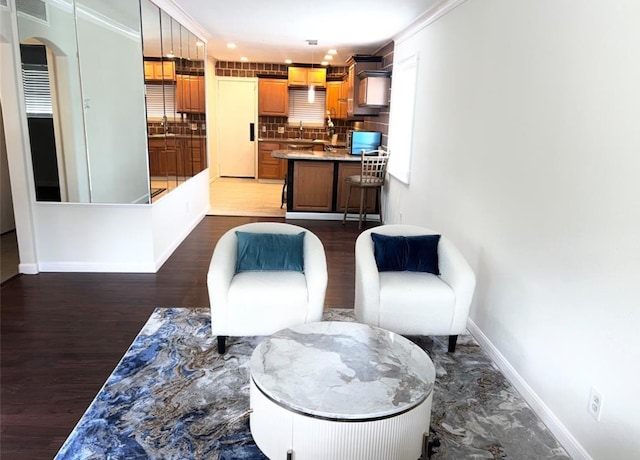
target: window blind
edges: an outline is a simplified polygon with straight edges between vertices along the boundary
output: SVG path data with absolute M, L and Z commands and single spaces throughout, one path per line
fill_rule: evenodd
M 147 118 L 161 118 L 166 115 L 169 121 L 177 116 L 176 105 L 176 91 L 174 85 L 162 85 L 146 84 L 145 87 L 146 94 L 147 114 Z
M 37 65 L 23 65 L 22 72 L 25 99 L 27 116 L 34 117 L 50 116 L 53 112 L 50 86 L 49 81 L 49 76 L 47 66 Z
M 289 125 L 299 125 L 300 121 L 306 126 L 311 126 L 320 127 L 324 126 L 326 92 L 315 90 L 315 99 L 313 103 L 308 103 L 308 91 L 305 89 L 291 89 L 289 92 L 289 112 L 288 121 Z

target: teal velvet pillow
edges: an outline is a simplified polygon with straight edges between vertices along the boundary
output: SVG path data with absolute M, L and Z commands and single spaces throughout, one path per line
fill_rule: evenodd
M 294 234 L 253 233 L 236 231 L 237 239 L 237 250 L 236 273 L 251 271 L 293 271 L 304 272 L 303 246 L 305 232 Z
M 440 275 L 437 247 L 440 239 L 440 235 L 398 236 L 392 236 L 373 233 L 371 235 L 374 245 L 374 255 L 379 272 L 388 271 L 404 271 L 425 272 Z

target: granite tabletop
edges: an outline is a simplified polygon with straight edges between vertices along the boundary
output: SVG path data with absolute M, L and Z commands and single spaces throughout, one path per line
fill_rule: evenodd
M 334 149 L 330 151 L 293 150 L 276 150 L 272 151 L 272 157 L 276 158 L 298 160 L 309 160 L 332 161 L 345 161 L 360 162 L 362 158 L 358 155 L 350 155 L 346 149 Z
M 289 410 L 307 415 L 334 420 L 367 420 L 394 416 L 414 408 L 421 403 L 432 393 L 435 377 L 435 369 L 427 354 L 420 348 L 404 337 L 383 329 L 358 323 L 325 321 L 304 324 L 282 330 L 267 338 L 257 346 L 250 360 L 251 377 L 258 388 L 270 399 Z

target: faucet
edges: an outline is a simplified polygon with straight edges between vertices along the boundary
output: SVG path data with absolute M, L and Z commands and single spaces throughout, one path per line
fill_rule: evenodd
M 301 139 L 302 139 L 303 125 L 302 119 L 301 121 L 300 119 L 299 126 L 299 131 L 298 138 Z

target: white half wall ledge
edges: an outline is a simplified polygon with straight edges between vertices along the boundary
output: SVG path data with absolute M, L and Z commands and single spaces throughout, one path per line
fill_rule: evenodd
M 182 243 L 196 227 L 207 215 L 206 211 L 203 211 L 196 216 L 188 226 L 187 225 L 181 235 L 168 247 L 165 250 L 155 261 L 155 268 L 154 272 L 157 272 L 162 266 L 170 257 L 173 253 Z
M 533 411 L 537 414 L 569 454 L 575 460 L 594 460 L 576 439 L 571 434 L 551 410 L 525 381 L 516 370 L 472 320 L 468 318 L 467 329 L 509 381 L 531 407 Z

